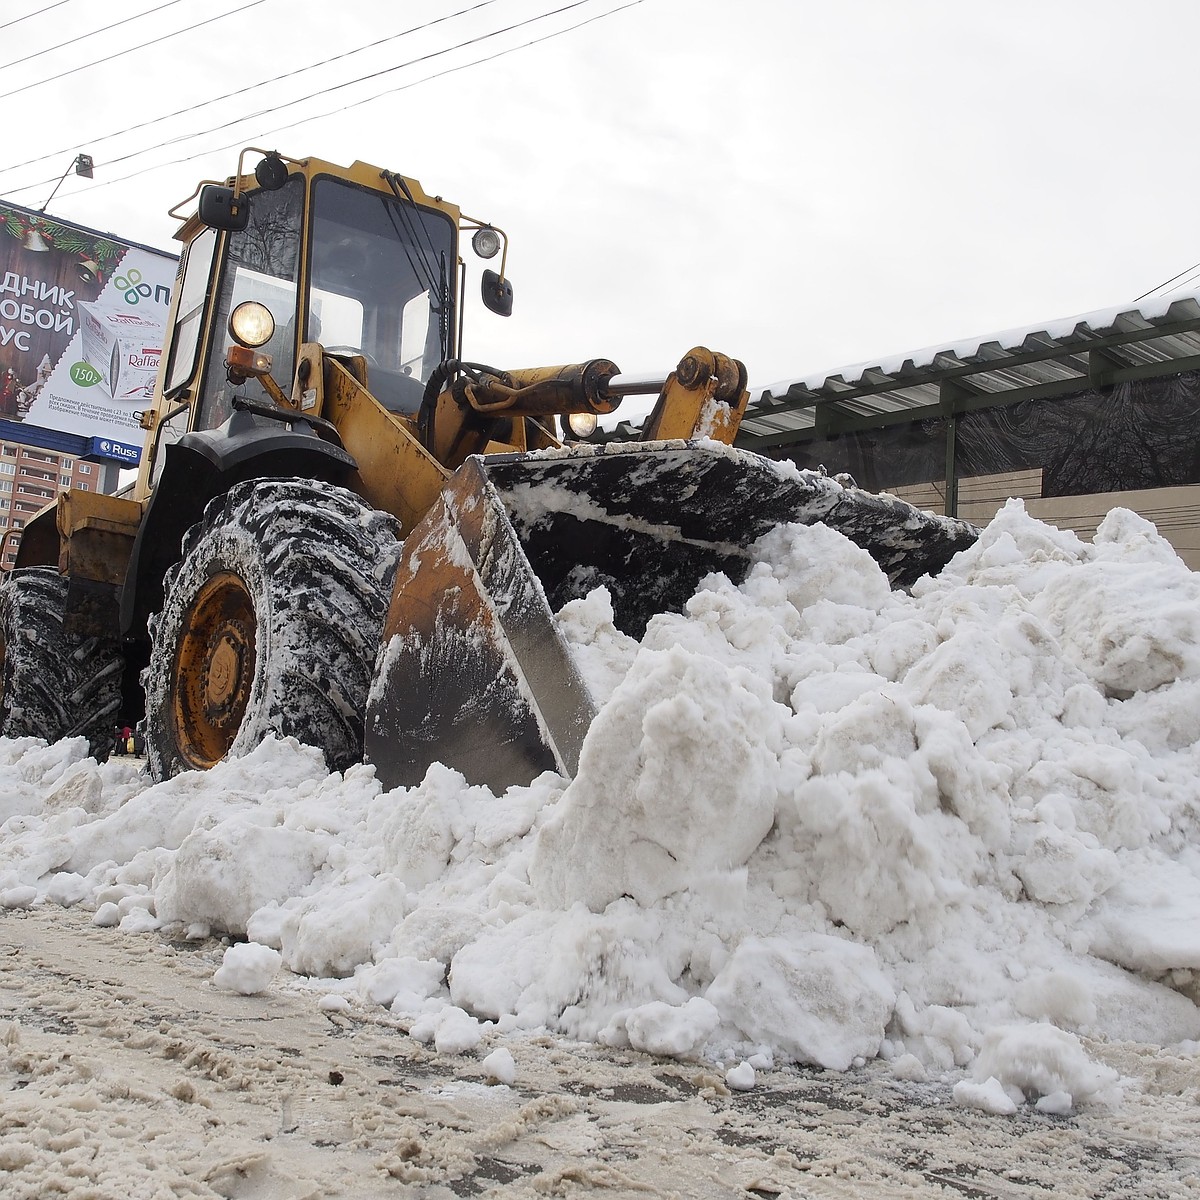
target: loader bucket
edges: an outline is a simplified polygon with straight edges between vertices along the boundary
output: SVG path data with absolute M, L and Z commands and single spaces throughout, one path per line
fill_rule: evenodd
M 367 712 L 366 755 L 386 787 L 419 783 L 429 763 L 440 761 L 498 792 L 549 769 L 572 777 L 595 707 L 552 614 L 601 583 L 610 590 L 617 627 L 638 638 L 655 612 L 681 609 L 706 574 L 719 570 L 739 582 L 750 566 L 748 548 L 779 523 L 826 523 L 869 551 L 897 588 L 938 570 L 976 538 L 977 530 L 963 522 L 922 512 L 893 497 L 844 488 L 827 477 L 712 442 L 627 443 L 470 459 L 449 479 L 440 499 L 404 543 Z

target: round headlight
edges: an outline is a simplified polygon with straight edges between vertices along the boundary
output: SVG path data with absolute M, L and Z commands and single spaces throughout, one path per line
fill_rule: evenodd
M 472 237 L 472 247 L 479 258 L 488 259 L 494 258 L 501 248 L 501 235 L 493 228 L 485 226 L 478 229 Z
M 229 317 L 229 331 L 233 338 L 243 346 L 254 348 L 264 345 L 273 335 L 275 328 L 274 316 L 265 305 L 256 301 L 245 301 L 235 308 Z
M 257 182 L 264 190 L 273 191 L 278 190 L 287 182 L 288 174 L 288 167 L 277 154 L 269 154 L 256 165 L 255 176 Z
M 592 412 L 571 413 L 567 418 L 567 424 L 570 431 L 576 438 L 586 438 L 595 432 L 598 423 L 596 414 Z

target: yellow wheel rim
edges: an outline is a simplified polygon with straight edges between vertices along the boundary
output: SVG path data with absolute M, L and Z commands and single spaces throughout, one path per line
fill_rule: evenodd
M 212 576 L 198 593 L 188 611 L 176 661 L 173 708 L 177 745 L 183 757 L 192 768 L 209 769 L 225 757 L 241 726 L 250 697 L 256 662 L 256 621 L 253 601 L 242 580 L 230 571 Z

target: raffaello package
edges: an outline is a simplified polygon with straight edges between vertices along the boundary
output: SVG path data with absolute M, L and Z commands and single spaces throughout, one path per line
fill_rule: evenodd
M 100 372 L 102 382 L 112 397 L 118 400 L 142 400 L 151 396 L 161 354 L 162 331 L 160 326 L 135 312 L 107 308 L 99 304 L 80 302 L 83 358 Z

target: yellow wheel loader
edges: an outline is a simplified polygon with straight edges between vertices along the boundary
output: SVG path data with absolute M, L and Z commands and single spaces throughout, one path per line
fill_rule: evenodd
M 388 786 L 415 783 L 435 759 L 497 789 L 550 770 L 573 774 L 593 703 L 553 617 L 561 605 L 601 584 L 610 590 L 618 626 L 636 637 L 653 613 L 682 605 L 708 571 L 745 574 L 748 546 L 778 522 L 828 522 L 871 551 L 898 587 L 938 568 L 975 537 L 974 529 L 732 447 L 747 397 L 743 365 L 697 346 L 661 381 L 631 381 L 609 360 L 512 371 L 464 360 L 461 348 L 466 273 L 462 241 L 500 265 L 478 281 L 485 307 L 504 317 L 512 311 L 505 233 L 397 174 L 358 162 L 349 168 L 247 148 L 229 180 L 203 183 L 175 209 L 183 249 L 152 406 L 141 415 L 148 442 L 135 486 L 117 497 L 68 490 L 26 526 L 15 569 L 0 588 L 1 734 L 86 737 L 102 755 L 117 724 L 140 719 L 151 772 L 159 779 L 246 753 L 271 732 L 321 747 L 332 770 L 368 759 Z M 637 442 L 587 442 L 596 420 L 638 392 L 658 395 Z

